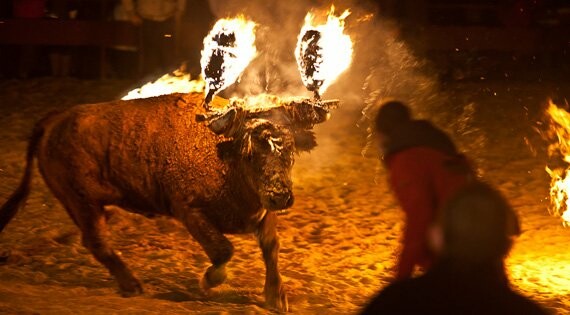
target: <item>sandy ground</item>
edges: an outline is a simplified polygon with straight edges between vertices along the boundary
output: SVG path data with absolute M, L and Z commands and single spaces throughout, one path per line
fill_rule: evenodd
M 144 283 L 145 295 L 123 299 L 117 294 L 115 282 L 80 244 L 78 231 L 56 199 L 51 195 L 36 171 L 31 194 L 27 204 L 0 236 L 0 251 L 11 251 L 8 261 L 0 265 L 0 314 L 267 314 L 262 295 L 264 268 L 259 249 L 252 235 L 229 236 L 237 249 L 229 267 L 229 279 L 209 298 L 199 294 L 198 281 L 209 262 L 199 246 L 178 223 L 166 218 L 151 220 L 118 210 L 111 220 L 112 239 L 114 246 Z M 294 173 L 296 203 L 288 214 L 280 217 L 279 232 L 282 241 L 280 265 L 292 312 L 298 314 L 355 314 L 369 298 L 389 281 L 397 252 L 402 224 L 402 215 L 386 184 L 386 175 L 373 153 L 363 156 L 361 152 L 365 142 L 365 131 L 357 126 L 362 108 L 353 106 L 339 109 L 330 121 L 317 128 L 319 146 L 312 153 L 299 156 Z M 456 106 L 448 111 L 452 114 L 450 126 L 457 126 L 457 137 L 463 147 L 477 162 L 483 176 L 506 194 L 519 212 L 524 230 L 508 260 L 509 274 L 516 289 L 531 297 L 556 314 L 570 314 L 570 228 L 564 228 L 559 219 L 549 215 L 547 208 L 549 179 L 544 170 L 546 145 L 533 130 L 548 95 L 568 97 L 569 93 L 552 84 L 539 84 L 482 82 L 467 84 L 452 84 L 442 88 Z M 23 171 L 26 140 L 35 121 L 53 109 L 63 109 L 75 104 L 111 100 L 123 96 L 128 84 L 118 81 L 92 82 L 69 79 L 61 81 L 46 78 L 27 81 L 0 81 L 0 202 L 4 202 L 16 186 Z M 525 138 L 537 149 L 534 155 L 525 142 Z M 469 119 L 466 127 L 459 128 L 466 114 Z

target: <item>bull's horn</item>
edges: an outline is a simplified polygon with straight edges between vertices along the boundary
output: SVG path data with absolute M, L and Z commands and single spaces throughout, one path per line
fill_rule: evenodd
M 222 113 L 213 115 L 207 118 L 208 123 L 207 124 L 210 129 L 215 133 L 219 135 L 223 135 L 227 137 L 234 137 L 242 127 L 244 119 L 244 115 L 242 110 L 238 108 L 231 108 L 226 111 Z
M 209 108 L 209 104 L 212 100 L 215 95 L 216 90 L 209 90 L 207 95 L 205 97 L 205 103 L 204 105 L 208 111 Z
M 292 102 L 285 106 L 286 110 L 291 118 L 292 124 L 302 128 L 312 128 L 313 125 L 327 121 L 330 117 L 330 109 L 335 108 L 338 106 L 339 101 L 335 100 L 327 101 L 322 101 L 304 100 L 300 102 Z

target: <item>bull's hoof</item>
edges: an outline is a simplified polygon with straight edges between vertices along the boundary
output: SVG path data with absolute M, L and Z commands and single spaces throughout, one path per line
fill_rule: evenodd
M 210 289 L 220 285 L 226 280 L 227 276 L 225 269 L 225 264 L 220 266 L 210 266 L 205 273 L 200 282 L 200 286 L 203 292 L 208 293 Z
M 142 286 L 140 282 L 136 279 L 131 279 L 133 280 L 123 282 L 119 284 L 119 290 L 122 297 L 131 297 L 141 295 L 143 292 Z
M 268 308 L 274 309 L 280 312 L 288 312 L 289 310 L 287 295 L 285 291 L 281 286 L 278 290 L 266 290 L 265 293 L 266 304 Z

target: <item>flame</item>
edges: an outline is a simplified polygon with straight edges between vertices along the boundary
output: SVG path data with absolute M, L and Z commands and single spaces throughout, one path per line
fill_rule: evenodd
M 175 93 L 206 92 L 208 103 L 216 93 L 234 83 L 257 53 L 254 43 L 255 39 L 254 31 L 256 24 L 247 20 L 242 15 L 236 18 L 218 20 L 209 34 L 205 37 L 201 60 L 202 72 L 202 77 L 197 80 L 190 80 L 190 74 L 186 74 L 177 69 L 172 75 L 166 74 L 154 82 L 150 82 L 139 88 L 130 91 L 122 100 L 144 98 Z
M 315 16 L 309 12 L 305 18 L 305 23 L 300 32 L 296 48 L 295 53 L 302 79 L 303 84 L 310 90 L 322 95 L 326 90 L 338 77 L 343 72 L 348 68 L 352 60 L 353 44 L 349 36 L 344 31 L 345 18 L 350 14 L 350 10 L 345 10 L 339 17 L 334 14 L 335 7 L 331 6 L 326 23 L 317 25 L 314 20 Z
M 184 73 L 177 69 L 173 74 L 165 74 L 160 78 L 153 82 L 149 82 L 139 88 L 134 89 L 121 99 L 123 100 L 127 100 L 151 97 L 176 93 L 181 93 L 202 92 L 205 88 L 205 81 L 201 78 L 194 80 L 190 80 L 190 74 Z
M 549 156 L 557 152 L 562 155 L 564 162 L 567 164 L 565 168 L 560 168 L 552 169 L 546 166 L 546 171 L 551 177 L 550 194 L 551 208 L 548 210 L 553 214 L 562 218 L 564 226 L 570 226 L 570 211 L 568 211 L 570 204 L 569 194 L 570 190 L 570 113 L 558 107 L 549 99 L 549 105 L 547 109 L 547 113 L 551 120 L 550 128 L 548 136 L 552 137 L 556 135 L 557 141 L 549 145 L 548 150 Z
M 257 54 L 255 43 L 255 23 L 245 19 L 242 15 L 232 19 L 219 19 L 204 40 L 204 46 L 201 59 L 202 75 L 206 81 L 206 101 L 209 102 L 217 92 L 222 90 L 234 83 Z
M 230 102 L 231 106 L 241 107 L 242 108 L 249 111 L 255 111 L 273 108 L 279 107 L 286 103 L 294 101 L 302 101 L 304 98 L 294 97 L 281 97 L 270 94 L 263 93 L 253 96 L 246 96 L 242 98 L 230 98 Z

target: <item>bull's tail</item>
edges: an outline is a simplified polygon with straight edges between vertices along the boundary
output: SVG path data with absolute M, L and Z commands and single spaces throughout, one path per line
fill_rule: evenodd
M 30 192 L 30 185 L 32 173 L 34 156 L 36 156 L 38 145 L 45 131 L 45 124 L 48 119 L 54 115 L 47 115 L 49 116 L 38 122 L 35 126 L 29 141 L 27 149 L 26 164 L 24 174 L 18 187 L 0 208 L 0 233 L 12 219 L 18 211 L 24 204 Z

